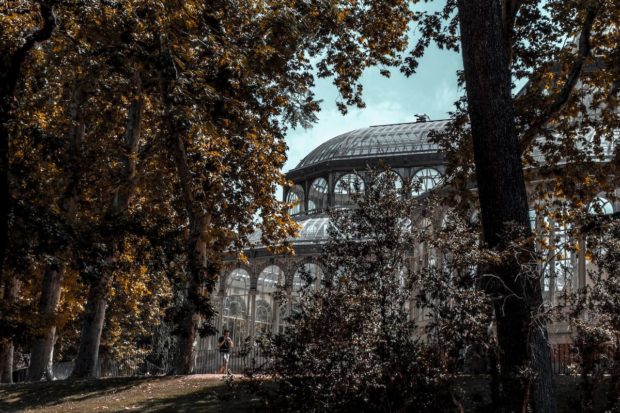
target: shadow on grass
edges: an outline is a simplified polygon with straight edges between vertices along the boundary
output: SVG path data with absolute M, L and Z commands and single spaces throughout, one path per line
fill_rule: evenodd
M 166 398 L 159 398 L 131 405 L 130 410 L 135 411 L 153 413 L 178 413 L 201 412 L 238 413 L 267 412 L 257 397 L 249 392 L 244 386 L 234 385 L 230 386 L 224 383 L 215 386 L 203 388 L 193 392 L 181 394 L 173 395 Z M 116 411 L 118 413 L 128 411 L 124 408 Z
M 124 391 L 138 385 L 146 379 L 142 378 L 107 378 L 103 379 L 65 380 L 50 382 L 28 383 L 0 386 L 0 412 L 16 412 L 28 408 L 50 407 L 69 401 L 75 402 Z

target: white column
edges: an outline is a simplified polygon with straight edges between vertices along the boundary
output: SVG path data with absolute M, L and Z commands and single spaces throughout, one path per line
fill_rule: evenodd
M 585 238 L 583 234 L 581 234 L 578 241 L 578 257 L 577 270 L 578 274 L 577 281 L 577 288 L 584 288 L 586 285 L 586 243 Z
M 256 312 L 256 291 L 251 290 L 249 293 L 250 295 L 250 323 L 249 327 L 250 331 L 249 332 L 251 345 L 254 345 L 255 339 L 255 334 Z

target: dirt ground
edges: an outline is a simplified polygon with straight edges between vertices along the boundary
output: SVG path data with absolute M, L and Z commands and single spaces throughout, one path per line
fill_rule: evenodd
M 233 377 L 232 384 L 226 381 L 222 375 L 207 374 L 186 376 L 138 378 L 117 378 L 30 383 L 0 386 L 0 412 L 48 412 L 52 413 L 85 412 L 125 412 L 129 411 L 144 412 L 215 412 L 219 413 L 256 412 L 272 412 L 275 406 L 266 406 L 242 384 L 245 380 L 240 376 Z M 488 376 L 471 377 L 463 376 L 458 380 L 463 391 L 462 400 L 466 412 L 489 412 L 490 398 Z M 578 412 L 580 408 L 580 396 L 577 379 L 559 375 L 556 379 L 559 412 Z M 596 390 L 598 400 L 593 411 L 602 411 L 606 397 L 606 385 Z
M 221 413 L 252 412 L 258 404 L 257 399 L 235 387 L 230 387 L 221 375 L 194 375 L 177 377 L 127 378 L 116 378 L 92 380 L 60 381 L 49 383 L 32 383 L 0 386 L 0 412 L 50 412 L 125 412 L 129 411 L 148 412 L 217 412 Z M 235 381 L 241 379 L 236 376 Z

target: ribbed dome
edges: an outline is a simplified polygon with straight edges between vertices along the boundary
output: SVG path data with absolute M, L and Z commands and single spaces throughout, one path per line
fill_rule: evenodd
M 335 137 L 323 143 L 304 158 L 295 169 L 303 168 L 325 162 L 337 160 L 383 156 L 390 156 L 402 154 L 423 153 L 433 153 L 439 150 L 437 145 L 429 141 L 429 135 L 431 131 L 443 129 L 449 121 L 446 120 L 383 125 L 354 130 Z

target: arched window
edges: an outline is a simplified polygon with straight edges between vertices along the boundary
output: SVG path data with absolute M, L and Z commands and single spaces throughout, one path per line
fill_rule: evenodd
M 273 314 L 272 306 L 265 300 L 261 298 L 257 298 L 256 303 L 256 314 L 255 318 L 257 326 L 270 326 L 271 324 L 272 312 Z M 260 331 L 266 331 L 264 328 Z
M 274 293 L 284 284 L 284 273 L 277 265 L 270 265 L 263 270 L 260 274 L 257 283 L 256 312 L 255 320 L 256 334 L 260 335 L 271 330 L 275 318 L 274 309 L 275 305 Z
M 553 241 L 555 249 L 554 266 L 555 284 L 557 292 L 562 292 L 571 281 L 574 270 L 574 266 L 572 258 L 573 252 L 570 235 L 571 227 L 570 223 L 554 223 L 553 233 L 554 237 Z
M 317 288 L 319 286 L 324 275 L 322 269 L 317 264 L 311 263 L 306 263 L 296 271 L 293 277 L 293 282 L 292 289 L 293 293 L 298 293 L 302 289 L 308 286 L 312 286 L 313 288 Z
M 594 199 L 588 206 L 588 211 L 587 209 L 588 214 L 593 215 L 608 215 L 613 214 L 613 206 L 610 201 L 605 198 L 599 196 Z
M 385 171 L 376 176 L 377 181 L 379 181 L 385 177 L 386 176 L 391 176 L 393 181 L 393 186 L 394 188 L 397 192 L 401 190 L 403 186 L 403 181 L 399 174 L 393 171 Z
M 248 314 L 249 302 L 250 276 L 248 272 L 240 267 L 231 271 L 226 279 L 224 303 L 222 313 L 223 328 L 230 330 L 231 337 L 236 345 L 240 344 L 248 334 L 249 330 L 249 312 Z
M 226 286 L 225 291 L 227 295 L 247 295 L 250 288 L 250 275 L 244 268 L 238 268 L 231 271 L 228 276 L 226 280 Z
M 327 208 L 328 196 L 328 182 L 323 178 L 316 178 L 313 182 L 310 188 L 308 196 L 308 211 L 310 212 L 323 210 Z
M 364 182 L 362 178 L 353 173 L 342 175 L 337 181 L 334 189 L 335 197 L 335 207 L 344 207 L 353 205 L 354 203 L 352 196 L 356 191 L 356 184 L 358 187 L 359 191 L 363 191 L 364 187 Z
M 414 196 L 419 196 L 430 190 L 436 186 L 441 182 L 442 177 L 440 173 L 436 170 L 432 168 L 423 168 L 425 169 L 418 170 L 413 177 L 412 182 L 413 187 L 412 194 Z
M 292 215 L 296 215 L 304 211 L 304 192 L 303 188 L 299 185 L 295 185 L 294 187 L 290 189 L 286 201 L 292 205 L 288 212 Z

